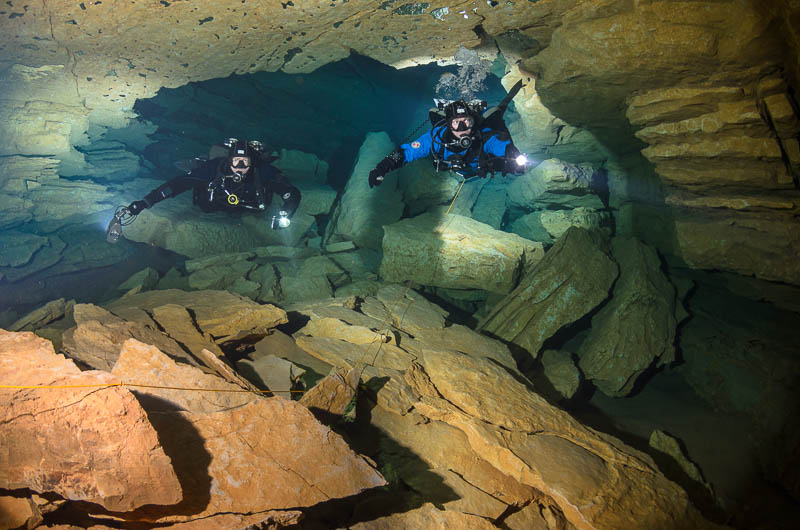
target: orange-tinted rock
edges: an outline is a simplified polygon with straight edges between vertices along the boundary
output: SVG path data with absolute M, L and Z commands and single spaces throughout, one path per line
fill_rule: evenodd
M 29 333 L 11 333 L 0 330 L 0 379 L 3 385 L 39 385 L 72 386 L 68 388 L 0 388 L 0 437 L 3 449 L 0 454 L 0 489 L 28 488 L 39 493 L 54 492 L 68 499 L 89 501 L 115 511 L 127 511 L 146 504 L 173 505 L 182 499 L 181 487 L 172 465 L 139 403 L 129 391 L 118 386 L 119 380 L 110 374 L 97 371 L 82 372 L 70 361 L 54 353 L 50 343 Z

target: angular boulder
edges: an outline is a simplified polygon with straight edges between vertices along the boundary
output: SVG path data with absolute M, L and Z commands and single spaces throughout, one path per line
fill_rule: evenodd
M 0 380 L 3 385 L 15 385 L 21 387 L 0 389 L 0 437 L 4 450 L 0 451 L 0 488 L 9 489 L 27 488 L 40 493 L 53 492 L 67 499 L 91 502 L 113 511 L 129 511 L 144 505 L 173 505 L 182 500 L 182 488 L 175 471 L 144 411 L 132 393 L 120 386 L 120 380 L 108 373 L 97 371 L 81 372 L 74 363 L 54 353 L 51 343 L 28 332 L 13 333 L 0 330 Z M 43 385 L 49 388 L 34 388 Z
M 344 240 L 351 240 L 360 248 L 380 249 L 384 226 L 399 220 L 404 208 L 400 193 L 396 190 L 397 184 L 397 173 L 389 173 L 381 186 L 371 190 L 368 183 L 368 173 L 395 148 L 386 132 L 368 134 L 359 152 L 357 162 L 338 205 L 334 208 L 325 238 L 326 243 Z
M 660 366 L 674 361 L 674 343 L 677 323 L 675 316 L 676 298 L 675 289 L 661 270 L 661 261 L 655 249 L 633 238 L 620 237 L 612 239 L 612 252 L 620 268 L 620 276 L 614 287 L 611 300 L 593 316 L 591 330 L 577 352 L 580 359 L 579 365 L 584 374 L 606 395 L 617 397 L 628 395 L 633 389 L 638 377 L 654 363 Z
M 481 289 L 506 295 L 513 290 L 523 273 L 540 260 L 544 253 L 541 244 L 526 240 L 516 235 L 503 232 L 467 217 L 451 214 L 440 216 L 432 214 L 425 214 L 386 226 L 380 274 L 386 280 L 392 282 L 412 281 L 424 285 L 460 289 Z
M 570 228 L 554 245 L 528 276 L 521 280 L 519 286 L 495 306 L 479 324 L 479 330 L 492 336 L 514 343 L 536 357 L 545 341 L 563 327 L 583 317 L 608 297 L 611 288 L 619 273 L 618 266 L 611 256 L 608 242 L 599 234 L 579 228 Z

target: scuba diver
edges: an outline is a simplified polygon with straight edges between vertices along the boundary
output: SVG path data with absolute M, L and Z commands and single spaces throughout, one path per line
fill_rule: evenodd
M 437 102 L 437 107 L 430 112 L 432 128 L 414 141 L 402 144 L 380 162 L 369 174 L 369 184 L 371 188 L 382 184 L 386 174 L 412 161 L 432 155 L 435 170 L 452 170 L 467 180 L 476 176 L 484 178 L 496 172 L 518 174 L 524 173 L 527 167 L 527 159 L 514 145 L 503 119 L 503 115 L 509 103 L 522 87 L 521 79 L 509 92 L 499 105 L 486 111 L 486 103 L 482 101 L 470 102 L 459 100 L 448 103 Z
M 115 244 L 122 234 L 122 227 L 131 224 L 140 212 L 155 205 L 162 200 L 174 197 L 188 190 L 193 189 L 193 202 L 204 212 L 227 210 L 238 210 L 265 211 L 271 203 L 273 194 L 278 195 L 282 201 L 281 207 L 271 208 L 271 228 L 277 230 L 287 228 L 301 200 L 301 194 L 278 169 L 270 164 L 274 159 L 265 156 L 261 142 L 238 140 L 233 137 L 223 144 L 227 149 L 227 154 L 221 146 L 212 146 L 210 159 L 194 159 L 186 175 L 172 179 L 148 193 L 143 199 L 134 201 L 126 207 L 119 207 L 107 229 L 107 240 Z M 221 156 L 214 157 L 215 149 Z

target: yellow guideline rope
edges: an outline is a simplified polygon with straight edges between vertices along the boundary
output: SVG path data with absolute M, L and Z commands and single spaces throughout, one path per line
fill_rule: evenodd
M 138 384 L 132 383 L 124 383 L 119 383 L 95 384 L 73 385 L 31 385 L 27 386 L 19 385 L 0 385 L 0 388 L 21 389 L 48 389 L 71 388 L 103 388 L 123 386 L 132 387 L 160 389 L 191 391 L 220 392 L 245 393 L 291 393 L 296 392 L 300 393 L 305 392 L 300 390 L 262 390 L 230 389 L 216 389 L 166 386 Z
M 461 183 L 451 203 L 446 212 L 446 214 L 449 214 L 450 210 L 454 204 L 460 192 L 460 191 L 467 179 L 465 178 L 464 178 Z

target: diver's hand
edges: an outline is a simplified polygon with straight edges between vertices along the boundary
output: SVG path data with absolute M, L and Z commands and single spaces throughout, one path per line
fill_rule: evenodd
M 381 170 L 381 169 L 377 167 L 369 172 L 369 184 L 371 188 L 381 185 L 383 182 L 385 174 Z
M 138 200 L 131 203 L 127 208 L 128 212 L 132 215 L 138 215 L 140 212 L 149 207 L 149 205 L 143 200 Z
M 291 223 L 289 212 L 282 210 L 278 212 L 273 214 L 271 218 L 271 228 L 274 230 L 281 230 L 285 229 L 289 227 Z

